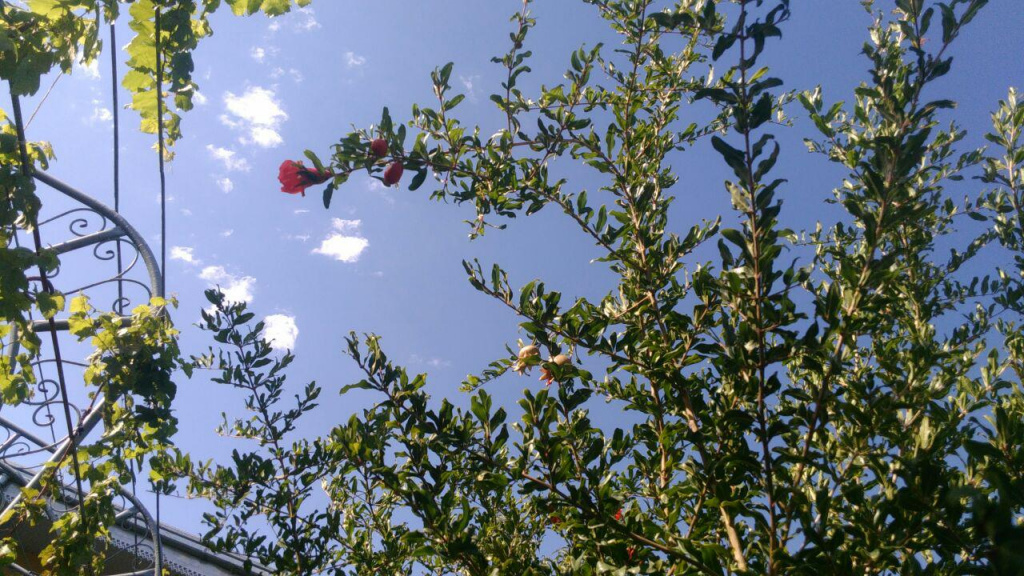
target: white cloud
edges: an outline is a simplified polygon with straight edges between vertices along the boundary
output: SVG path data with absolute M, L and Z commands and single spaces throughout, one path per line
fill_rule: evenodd
M 263 63 L 266 56 L 266 50 L 261 47 L 253 47 L 250 52 L 250 56 L 258 63 Z
M 244 94 L 239 96 L 227 91 L 224 96 L 225 107 L 228 113 L 220 117 L 222 123 L 232 128 L 243 130 L 246 134 L 239 139 L 244 144 L 253 143 L 261 147 L 268 148 L 278 146 L 284 142 L 278 131 L 282 122 L 288 119 L 288 115 L 282 109 L 273 90 L 257 86 L 247 88 Z
M 251 167 L 245 158 L 236 158 L 237 153 L 235 151 L 211 145 L 207 145 L 207 149 L 213 159 L 220 161 L 224 164 L 225 169 L 229 171 L 249 171 Z
M 309 213 L 311 211 L 307 209 L 296 209 L 292 212 L 297 215 Z
M 180 209 L 180 213 L 184 216 L 188 217 L 193 215 L 193 213 L 190 209 L 186 208 Z
M 358 261 L 361 255 L 369 245 L 369 241 L 360 235 L 361 220 L 348 220 L 333 218 L 332 223 L 333 229 L 322 242 L 320 246 L 311 252 L 315 254 L 320 254 L 331 257 L 341 262 L 354 263 Z
M 199 278 L 205 280 L 212 286 L 219 286 L 227 301 L 234 302 L 251 302 L 254 296 L 256 279 L 250 276 L 237 276 L 229 273 L 221 266 L 206 266 L 200 273 Z
M 171 249 L 171 259 L 178 260 L 191 264 L 198 264 L 201 262 L 194 255 L 194 250 L 192 247 L 174 246 Z
M 358 55 L 351 51 L 348 51 L 343 54 L 345 62 L 346 67 L 350 69 L 359 67 L 365 64 L 366 60 L 365 57 Z
M 222 192 L 227 193 L 231 192 L 234 188 L 234 184 L 231 179 L 226 177 L 216 179 L 216 185 L 220 188 Z
M 96 80 L 100 78 L 99 63 L 98 59 L 94 59 L 88 63 L 84 63 L 81 61 L 76 61 L 73 68 L 73 72 L 78 72 L 82 74 L 87 78 L 91 80 Z
M 247 143 L 252 142 L 263 148 L 269 148 L 276 147 L 283 143 L 283 140 L 278 132 L 272 128 L 262 127 L 254 127 L 251 132 L 251 140 L 241 139 L 242 143 Z
M 289 350 L 294 348 L 296 340 L 299 334 L 299 330 L 296 324 L 294 317 L 283 314 L 268 315 L 264 320 L 264 325 L 263 336 L 271 345 L 274 350 Z
M 234 233 L 234 229 L 226 229 L 220 232 L 220 236 L 225 237 L 229 237 Z
M 202 106 L 208 104 L 208 98 L 200 92 L 197 91 L 193 93 L 193 102 L 195 105 Z

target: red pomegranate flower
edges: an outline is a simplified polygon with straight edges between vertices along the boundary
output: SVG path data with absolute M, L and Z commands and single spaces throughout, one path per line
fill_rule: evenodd
M 621 521 L 623 517 L 623 512 L 621 508 L 616 512 L 616 513 L 614 517 L 616 521 Z
M 279 171 L 279 180 L 282 185 L 281 191 L 290 194 L 300 194 L 305 195 L 305 189 L 310 186 L 323 183 L 332 177 L 333 173 L 329 170 L 325 169 L 321 171 L 314 169 L 307 168 L 300 162 L 290 160 L 286 160 L 281 165 Z

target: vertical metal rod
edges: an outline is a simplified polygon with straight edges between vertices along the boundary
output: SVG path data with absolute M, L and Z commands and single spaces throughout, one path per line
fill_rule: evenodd
M 162 273 L 162 282 L 166 283 L 166 192 L 164 127 L 163 84 L 163 64 L 161 50 L 161 37 L 162 33 L 161 18 L 161 8 L 159 3 L 155 10 L 155 30 L 156 68 L 157 84 L 156 89 L 158 120 L 158 161 L 160 182 L 161 228 L 161 259 L 160 266 Z
M 161 285 L 159 290 L 162 295 L 165 291 L 164 287 L 166 280 L 166 194 L 164 127 L 163 90 L 163 62 L 161 50 L 162 43 L 161 8 L 160 0 L 158 0 L 155 9 L 155 43 L 157 84 L 156 88 L 158 119 L 158 155 L 160 183 L 161 211 Z M 154 523 L 155 531 L 154 538 L 158 550 L 160 546 L 160 495 L 157 491 L 156 498 L 156 519 Z M 159 555 L 155 555 L 155 574 L 162 574 L 162 559 Z
M 113 117 L 113 184 L 114 206 L 115 212 L 120 212 L 119 165 L 119 106 L 118 83 L 116 38 L 116 28 L 115 23 L 112 19 L 109 23 L 111 64 L 111 86 Z M 119 315 L 123 315 L 124 309 L 123 285 L 121 278 L 123 271 L 122 249 L 120 239 L 116 243 L 116 257 L 118 278 L 117 287 L 117 301 L 114 309 Z

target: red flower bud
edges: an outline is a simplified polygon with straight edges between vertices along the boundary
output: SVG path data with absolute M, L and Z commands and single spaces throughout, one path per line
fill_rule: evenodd
M 388 147 L 387 142 L 383 139 L 379 138 L 372 141 L 370 145 L 370 150 L 373 155 L 377 157 L 384 157 L 388 152 Z
M 560 524 L 563 520 L 558 516 L 554 515 L 550 517 L 550 522 L 552 525 L 556 525 Z
M 280 165 L 279 172 L 279 181 L 282 185 L 281 191 L 290 194 L 300 194 L 305 195 L 305 189 L 310 186 L 323 183 L 332 177 L 333 173 L 329 170 L 325 169 L 321 171 L 307 168 L 300 162 L 286 160 Z
M 621 508 L 616 512 L 616 513 L 614 517 L 616 521 L 621 521 L 623 517 L 623 512 Z
M 403 174 L 404 169 L 401 163 L 396 161 L 390 164 L 383 172 L 383 181 L 384 185 L 389 186 L 397 184 L 400 180 Z

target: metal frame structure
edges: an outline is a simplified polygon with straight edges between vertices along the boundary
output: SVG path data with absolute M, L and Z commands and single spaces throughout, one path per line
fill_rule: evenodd
M 33 329 L 38 332 L 50 332 L 50 349 L 43 348 L 32 363 L 39 376 L 33 398 L 16 407 L 0 407 L 0 475 L 6 479 L 17 477 L 17 483 L 26 488 L 35 488 L 52 466 L 75 454 L 75 450 L 100 422 L 105 399 L 98 396 L 82 409 L 70 402 L 65 372 L 85 365 L 67 358 L 60 352 L 62 335 L 68 333 L 68 320 L 54 319 L 33 321 Z M 142 290 L 146 301 L 151 297 L 164 295 L 163 274 L 155 256 L 139 232 L 118 211 L 48 174 L 38 171 L 32 174 L 36 180 L 74 203 L 74 207 L 39 222 L 34 234 L 38 250 L 42 229 L 49 235 L 55 224 L 67 222 L 66 238 L 46 246 L 59 256 L 88 251 L 99 261 L 112 261 L 117 256 L 117 271 L 113 276 L 79 282 L 60 292 L 68 294 L 86 292 L 104 286 L 116 286 L 117 294 L 112 308 L 126 325 L 133 320 L 122 311 L 131 307 L 131 299 L 125 296 L 124 286 L 133 286 Z M 117 525 L 135 535 L 132 544 L 117 547 L 131 557 L 132 570 L 118 576 L 160 575 L 164 569 L 159 523 L 131 491 L 121 489 Z M 82 490 L 81 480 L 76 477 L 76 485 L 67 485 L 63 493 L 50 495 L 47 514 L 53 519 L 77 506 L 81 500 Z M 60 276 L 59 269 L 48 279 L 42 270 L 34 282 L 39 291 L 54 291 L 52 278 Z M 19 493 L 3 503 L 1 516 L 15 507 L 23 497 Z M 66 429 L 60 431 L 55 411 L 66 414 Z M 10 568 L 17 574 L 35 574 L 25 567 L 15 565 Z M 124 266 L 121 257 L 125 248 L 132 252 L 128 265 Z M 47 377 L 44 371 L 52 366 L 57 376 Z M 144 277 L 140 278 L 139 262 L 145 269 Z M 18 354 L 17 348 L 12 346 L 12 357 Z
M 31 238 L 30 248 L 39 256 L 46 252 L 62 257 L 82 252 L 101 262 L 117 262 L 115 275 L 76 283 L 63 281 L 79 271 L 58 278 L 64 295 L 90 291 L 93 301 L 107 287 L 117 288 L 111 309 L 126 326 L 134 319 L 125 313 L 133 304 L 124 289 L 142 289 L 147 304 L 152 296 L 164 297 L 167 238 L 166 229 L 166 205 L 164 100 L 157 95 L 157 149 L 160 184 L 160 237 L 159 260 L 136 229 L 120 213 L 119 80 L 117 51 L 110 49 L 110 60 L 113 119 L 113 208 L 46 173 L 34 169 L 29 153 L 19 95 L 12 84 L 10 94 L 20 156 L 20 173 L 59 193 L 55 206 L 70 202 L 73 206 L 26 229 Z M 30 364 L 36 376 L 32 398 L 13 406 L 0 407 L 0 518 L 18 504 L 25 488 L 37 487 L 46 474 L 63 474 L 62 462 L 68 458 L 74 482 L 66 482 L 60 475 L 56 493 L 49 494 L 45 511 L 50 521 L 82 504 L 85 482 L 80 475 L 78 447 L 100 423 L 105 399 L 97 394 L 82 401 L 84 409 L 74 405 L 74 397 L 85 397 L 84 389 L 69 390 L 69 374 L 88 365 L 65 357 L 76 346 L 68 337 L 70 321 L 57 318 L 34 319 L 28 310 L 32 331 L 48 335 L 49 348 L 42 346 Z M 133 482 L 131 491 L 120 489 L 117 516 L 106 538 L 105 575 L 124 576 L 162 575 L 165 570 L 178 576 L 225 576 L 245 574 L 270 574 L 268 570 L 235 553 L 212 554 L 197 537 L 160 524 L 160 494 L 156 495 L 155 515 L 151 515 L 135 494 Z M 158 87 L 164 86 L 161 5 L 154 6 L 155 81 Z M 58 292 L 52 280 L 60 275 L 60 264 L 53 272 L 40 264 L 37 277 L 30 278 L 30 289 L 37 294 Z M 49 526 L 30 528 L 37 543 L 46 543 Z M 17 564 L 5 566 L 14 574 L 36 576 L 32 569 Z M 116 21 L 109 20 L 110 47 L 116 47 Z M 61 222 L 68 223 L 62 239 L 50 232 Z M 13 334 L 12 359 L 19 354 L 17 334 Z M 87 276 L 100 268 L 91 263 L 83 273 Z M 44 228 L 48 242 L 42 241 Z

